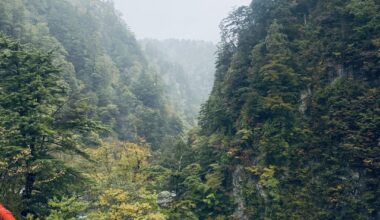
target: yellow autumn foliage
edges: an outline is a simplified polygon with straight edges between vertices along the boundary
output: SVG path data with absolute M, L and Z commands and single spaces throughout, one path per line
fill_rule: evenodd
M 150 166 L 148 160 L 150 156 L 150 150 L 148 145 L 114 141 L 112 142 L 103 143 L 100 148 L 86 150 L 94 162 L 89 168 L 92 172 L 88 172 L 88 176 L 96 182 L 98 194 L 98 207 L 96 212 L 90 214 L 89 219 L 100 220 L 106 219 L 119 220 L 127 219 L 146 220 L 163 220 L 167 219 L 165 215 L 161 211 L 157 204 L 157 193 L 146 188 L 147 185 L 151 184 L 146 172 L 142 172 Z

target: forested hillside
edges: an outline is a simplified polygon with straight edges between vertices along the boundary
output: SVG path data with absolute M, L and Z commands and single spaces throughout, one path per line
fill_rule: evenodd
M 1 145 L 0 158 L 0 202 L 6 203 L 15 213 L 17 217 L 33 215 L 45 218 L 49 213 L 54 216 L 49 219 L 67 219 L 86 212 L 80 210 L 82 205 L 71 202 L 86 195 L 86 201 L 95 201 L 104 193 L 111 192 L 114 188 L 104 182 L 115 184 L 108 172 L 102 170 L 96 171 L 95 157 L 117 155 L 116 161 L 123 160 L 122 153 L 142 154 L 138 162 L 128 161 L 128 166 L 143 167 L 142 161 L 149 156 L 149 149 L 158 149 L 165 140 L 175 137 L 182 132 L 182 123 L 167 100 L 161 78 L 149 65 L 133 35 L 115 10 L 111 1 L 73 0 L 1 0 L 0 5 L 0 79 L 0 141 Z M 53 208 L 67 208 L 55 206 L 55 200 L 63 201 L 62 206 L 73 205 L 72 213 L 63 215 L 52 212 Z M 129 187 L 137 187 L 135 191 L 144 190 L 128 177 Z M 134 203 L 141 201 L 129 195 Z M 127 188 L 128 183 L 122 183 L 119 187 Z M 99 150 L 93 152 L 90 148 Z M 106 213 L 104 219 L 109 219 Z
M 168 134 L 178 134 L 181 129 L 180 122 L 168 110 L 159 77 L 148 67 L 147 62 L 132 34 L 118 15 L 110 1 L 69 0 L 61 1 L 39 0 L 25 1 L 19 0 L 13 1 L 3 0 L 1 4 L 1 29 L 4 33 L 17 39 L 24 43 L 30 43 L 35 47 L 44 51 L 53 53 L 55 62 L 62 66 L 61 70 L 70 84 L 71 95 L 82 94 L 89 98 L 86 102 L 89 107 L 92 118 L 99 121 L 108 126 L 117 138 L 124 140 L 134 140 L 140 137 L 144 137 L 151 143 L 156 146 L 161 142 L 161 138 Z M 148 121 L 153 124 L 148 124 L 141 121 Z
M 213 182 L 206 177 L 206 184 L 213 190 L 205 191 L 204 197 L 213 199 L 208 210 L 204 210 L 204 204 L 198 204 L 202 219 L 232 216 L 236 219 L 380 219 L 380 98 L 379 94 L 380 58 L 380 2 L 376 0 L 286 1 L 254 0 L 249 7 L 242 7 L 233 12 L 222 24 L 222 41 L 219 48 L 215 83 L 211 96 L 203 108 L 200 118 L 201 131 L 196 144 L 202 143 L 199 151 L 200 173 L 211 170 Z M 237 206 L 234 210 L 225 209 L 226 203 Z
M 221 24 L 221 41 L 218 45 L 214 68 L 214 45 L 202 42 L 174 40 L 142 40 L 139 44 L 110 1 L 94 0 L 0 0 L 0 202 L 13 212 L 17 219 L 33 219 L 64 220 L 68 219 L 205 220 L 246 220 L 250 219 L 277 220 L 376 220 L 380 218 L 380 0 L 253 0 L 251 4 L 234 10 Z M 206 100 L 213 77 L 209 72 L 215 70 L 212 91 Z M 202 102 L 197 125 L 193 122 Z M 193 126 L 184 133 L 184 126 Z
M 192 126 L 196 125 L 196 120 L 200 111 L 200 107 L 207 99 L 211 91 L 214 79 L 215 67 L 215 59 L 216 47 L 213 43 L 203 41 L 181 40 L 170 39 L 160 41 L 158 40 L 146 39 L 141 41 L 142 48 L 149 61 L 159 73 L 163 79 L 166 86 L 166 91 L 172 104 L 176 108 L 176 112 L 182 115 L 182 118 Z

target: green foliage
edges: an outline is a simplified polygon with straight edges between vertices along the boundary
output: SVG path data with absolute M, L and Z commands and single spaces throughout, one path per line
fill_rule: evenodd
M 46 199 L 55 195 L 48 188 L 59 182 L 61 186 L 57 186 L 56 194 L 62 186 L 69 188 L 72 183 L 73 179 L 80 178 L 75 171 L 64 165 L 63 161 L 56 158 L 60 154 L 72 153 L 81 154 L 80 146 L 82 142 L 81 137 L 90 131 L 96 129 L 96 124 L 77 114 L 68 119 L 66 103 L 74 101 L 68 98 L 68 86 L 61 77 L 59 69 L 54 65 L 51 54 L 46 54 L 34 49 L 20 44 L 5 37 L 0 36 L 0 54 L 1 58 L 0 69 L 0 76 L 2 80 L 0 84 L 1 91 L 0 96 L 0 126 L 3 130 L 1 137 L 1 157 L 6 167 L 2 176 L 6 186 L 2 189 L 7 190 L 9 184 L 20 188 L 11 194 L 4 195 L 19 199 L 23 202 L 19 207 L 25 215 L 32 211 L 36 213 L 44 213 L 44 208 L 47 203 Z M 79 109 L 69 109 L 75 113 Z M 22 196 L 17 195 L 22 190 Z M 87 112 L 82 109 L 83 113 Z
M 48 201 L 55 197 L 61 199 L 65 196 L 69 199 L 89 183 L 69 162 L 78 155 L 87 156 L 83 151 L 85 147 L 101 144 L 101 139 L 109 137 L 138 142 L 144 139 L 155 149 L 159 148 L 166 138 L 178 135 L 182 130 L 181 120 L 171 111 L 163 90 L 160 77 L 149 67 L 134 37 L 115 10 L 112 3 L 107 1 L 71 0 L 33 0 L 29 1 L 1 1 L 0 6 L 0 32 L 23 43 L 19 44 L 1 35 L 1 62 L 0 102 L 1 164 L 0 199 L 6 201 L 17 216 L 29 213 L 43 217 L 49 213 Z
M 209 99 L 202 109 L 200 119 L 202 140 L 218 138 L 217 147 L 206 144 L 200 147 L 201 158 L 209 158 L 201 165 L 203 169 L 216 163 L 230 168 L 222 189 L 235 193 L 243 185 L 243 197 L 238 193 L 230 197 L 236 202 L 244 200 L 242 215 L 250 219 L 376 219 L 379 215 L 378 183 L 379 179 L 378 154 L 378 111 L 379 105 L 377 96 L 379 85 L 378 69 L 379 5 L 378 1 L 275 1 L 253 0 L 250 6 L 237 9 L 222 23 L 223 37 L 218 56 L 215 86 Z M 246 167 L 247 176 L 237 185 L 233 173 L 241 165 Z M 224 152 L 228 152 L 229 160 L 221 160 Z M 236 207 L 235 216 L 240 211 Z
M 150 68 L 133 35 L 128 29 L 114 8 L 111 2 L 96 0 L 73 1 L 69 0 L 60 1 L 34 0 L 30 1 L 8 1 L 2 2 L 4 15 L 0 18 L 10 26 L 0 26 L 0 31 L 17 38 L 25 43 L 30 43 L 43 50 L 54 54 L 54 63 L 61 66 L 62 74 L 72 90 L 89 98 L 88 103 L 91 110 L 91 118 L 100 121 L 111 129 L 111 134 L 101 134 L 102 137 L 110 135 L 120 139 L 137 141 L 140 137 L 144 138 L 157 148 L 165 135 L 176 136 L 181 130 L 181 121 L 170 108 L 164 94 L 160 76 L 156 74 L 154 70 Z M 10 29 L 18 25 L 24 30 L 17 34 Z M 142 120 L 155 121 L 154 125 L 141 125 Z M 18 21 L 9 20 L 17 17 Z
M 72 220 L 77 219 L 79 213 L 84 213 L 84 212 L 88 206 L 88 204 L 84 202 L 78 200 L 78 199 L 74 197 L 68 198 L 64 197 L 61 199 L 53 198 L 53 199 L 49 201 L 49 206 L 52 211 L 51 212 L 46 218 L 48 220 L 64 220 L 68 219 Z
M 22 44 L 0 35 L 0 198 L 21 218 L 20 214 L 50 219 L 74 219 L 86 216 L 90 219 L 294 219 L 378 219 L 380 215 L 380 141 L 380 99 L 379 95 L 380 49 L 380 6 L 378 0 L 284 1 L 253 0 L 250 6 L 241 7 L 232 12 L 221 24 L 222 41 L 218 46 L 214 87 L 208 100 L 201 109 L 199 126 L 185 136 L 181 134 L 183 126 L 175 111 L 185 112 L 188 121 L 193 120 L 197 107 L 207 92 L 199 82 L 211 80 L 200 77 L 210 71 L 210 58 L 210 47 L 194 49 L 195 42 L 173 41 L 142 41 L 148 60 L 144 56 L 134 37 L 113 7 L 112 1 L 91 0 L 2 0 L 0 4 L 0 32 L 29 45 Z M 164 206 L 157 202 L 160 192 L 172 196 Z M 191 83 L 185 83 L 189 77 L 195 78 Z M 186 103 L 178 102 L 186 96 Z

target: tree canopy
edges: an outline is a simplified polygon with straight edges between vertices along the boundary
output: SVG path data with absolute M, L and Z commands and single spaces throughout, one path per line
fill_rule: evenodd
M 0 6 L 0 200 L 20 219 L 134 219 L 146 220 L 211 219 L 219 220 L 236 219 L 293 220 L 358 219 L 375 220 L 380 218 L 380 2 L 376 0 L 253 0 L 250 5 L 236 8 L 221 23 L 221 41 L 217 47 L 215 67 L 212 67 L 214 46 L 206 42 L 178 40 L 145 40 L 138 42 L 113 6 L 112 0 L 1 0 Z M 214 70 L 214 85 L 210 84 Z M 198 126 L 195 119 L 199 109 Z

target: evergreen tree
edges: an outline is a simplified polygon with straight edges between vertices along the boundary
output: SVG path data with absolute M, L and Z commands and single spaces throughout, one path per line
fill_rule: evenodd
M 81 109 L 82 115 L 69 114 L 64 113 L 68 108 L 67 104 L 73 100 L 68 100 L 68 86 L 61 77 L 59 68 L 53 64 L 52 56 L 27 46 L 22 45 L 1 35 L 0 42 L 0 54 L 1 58 L 0 69 L 0 76 L 2 80 L 0 84 L 1 91 L 0 96 L 0 126 L 3 130 L 1 138 L 1 157 L 8 165 L 5 175 L 10 182 L 23 185 L 15 192 L 22 192 L 22 215 L 32 214 L 42 212 L 49 196 L 49 186 L 59 183 L 62 187 L 79 178 L 74 172 L 56 157 L 61 153 L 80 153 L 81 134 L 91 131 L 95 124 L 82 117 L 86 116 L 85 109 Z M 71 109 L 72 112 L 80 109 Z M 54 190 L 59 191 L 59 186 Z M 16 193 L 10 196 L 18 196 Z

